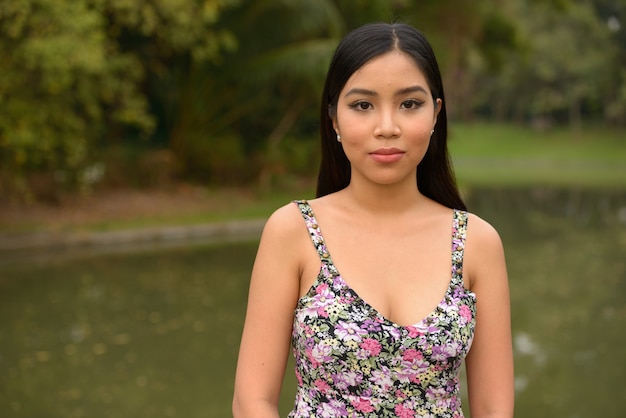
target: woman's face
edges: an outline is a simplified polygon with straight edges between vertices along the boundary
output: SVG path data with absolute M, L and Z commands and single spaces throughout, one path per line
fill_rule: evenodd
M 409 181 L 415 184 L 415 173 L 418 165 L 427 151 L 432 131 L 435 127 L 437 115 L 441 107 L 441 100 L 433 101 L 432 95 L 425 77 L 411 57 L 400 51 L 394 50 L 372 59 L 355 72 L 348 80 L 339 95 L 336 115 L 333 119 L 333 127 L 340 136 L 343 149 L 351 164 L 351 182 L 364 180 L 380 184 L 393 184 L 404 181 Z

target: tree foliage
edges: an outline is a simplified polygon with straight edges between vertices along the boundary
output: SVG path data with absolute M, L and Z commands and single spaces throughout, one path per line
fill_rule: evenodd
M 623 85 L 620 75 L 620 56 L 626 49 L 617 42 L 607 22 L 608 17 L 600 17 L 592 1 L 541 1 L 527 2 L 521 1 L 511 2 L 506 14 L 518 17 L 517 28 L 519 48 L 505 53 L 506 64 L 495 73 L 486 71 L 483 63 L 475 64 L 473 68 L 475 88 L 478 92 L 474 105 L 501 119 L 511 118 L 518 121 L 534 121 L 540 124 L 569 123 L 575 132 L 580 129 L 583 118 L 609 120 L 611 106 L 616 109 L 615 103 L 624 100 L 615 94 L 615 86 Z
M 227 0 L 150 0 L 139 2 L 128 0 L 77 0 L 70 2 L 51 0 L 11 0 L 0 3 L 0 136 L 1 189 L 5 194 L 17 189 L 27 193 L 30 187 L 43 191 L 86 184 L 93 173 L 94 155 L 98 147 L 120 136 L 152 135 L 157 125 L 152 107 L 160 107 L 175 113 L 177 94 L 191 63 L 217 59 L 222 48 L 232 46 L 233 39 L 228 32 L 212 30 Z M 152 94 L 149 88 L 163 89 L 170 95 Z
M 266 185 L 287 171 L 314 172 L 313 139 L 317 136 L 318 103 L 325 71 L 338 40 L 349 30 L 370 21 L 397 21 L 411 23 L 427 34 L 436 51 L 443 73 L 451 119 L 491 118 L 526 123 L 545 120 L 579 127 L 585 119 L 601 119 L 614 124 L 626 124 L 626 6 L 616 0 L 443 0 L 139 0 L 8 0 L 0 3 L 0 197 L 13 193 L 41 196 L 69 188 L 80 188 L 116 174 L 119 183 L 133 183 L 131 177 L 150 176 L 141 170 L 166 171 L 168 164 L 180 167 L 177 174 L 188 180 L 220 184 L 259 181 Z M 139 150 L 125 167 L 107 159 L 118 150 Z

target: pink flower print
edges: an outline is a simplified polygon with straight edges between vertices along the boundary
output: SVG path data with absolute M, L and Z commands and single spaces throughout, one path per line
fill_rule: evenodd
M 386 366 L 381 366 L 380 370 L 372 370 L 371 376 L 369 380 L 376 385 L 383 391 L 389 390 L 392 386 L 394 382 L 391 372 Z
M 458 355 L 461 348 L 458 342 L 452 341 L 448 343 L 443 345 L 437 345 L 433 346 L 432 353 L 432 359 L 439 361 L 445 361 Z
M 368 399 L 360 398 L 356 399 L 353 399 L 351 402 L 352 405 L 357 411 L 365 413 L 373 412 L 374 408 L 371 403 Z
M 322 263 L 320 274 L 321 274 L 325 277 L 331 276 L 330 275 L 330 274 L 328 266 L 325 262 L 323 265 Z
M 401 362 L 400 370 L 397 373 L 398 380 L 405 382 L 412 382 L 417 383 L 419 380 L 419 375 L 425 370 L 429 368 L 428 363 L 423 360 L 423 356 L 417 354 L 416 351 L 416 355 L 408 357 Z
M 321 294 L 327 291 L 329 288 L 328 284 L 324 283 L 322 283 L 317 286 L 316 291 L 317 294 Z
M 403 354 L 402 353 L 403 360 L 411 362 L 414 360 L 422 360 L 423 358 L 423 354 L 415 349 L 414 348 L 410 348 L 410 349 L 405 350 Z
M 335 298 L 335 294 L 329 289 L 328 285 L 324 283 L 319 285 L 316 289 L 316 295 L 313 299 L 311 306 L 312 308 L 316 309 L 316 313 L 320 316 L 325 318 L 329 316 L 326 308 L 334 303 Z
M 297 410 L 305 416 L 309 416 L 313 413 L 313 409 L 311 407 L 307 402 L 302 396 L 298 394 L 296 397 L 295 406 Z
M 430 386 L 426 392 L 426 397 L 430 403 L 432 403 L 439 407 L 443 407 L 445 409 L 449 408 L 449 394 L 447 393 L 445 388 L 441 387 L 436 387 Z
M 313 350 L 309 348 L 309 349 L 306 350 L 305 354 L 309 361 L 312 368 L 314 368 L 318 367 L 320 363 L 316 359 L 313 354 Z
M 434 325 L 430 325 L 429 323 L 424 323 L 426 324 L 420 324 L 415 327 L 423 334 L 435 334 L 439 332 L 440 332 L 440 328 Z
M 316 364 L 328 362 L 332 359 L 332 347 L 324 342 L 322 341 L 314 346 L 311 351 L 310 359 Z
M 415 412 L 401 404 L 395 406 L 395 411 L 396 415 L 400 418 L 411 418 L 415 417 Z
M 368 352 L 369 352 L 370 356 L 376 356 L 380 353 L 381 349 L 381 343 L 371 338 L 367 338 L 362 341 L 360 347 Z
M 472 319 L 472 313 L 470 308 L 466 305 L 461 305 L 461 307 L 459 309 L 459 313 L 461 317 L 465 319 L 466 323 L 470 322 Z
M 408 326 L 407 329 L 409 338 L 415 338 L 421 335 L 422 335 L 422 333 L 417 327 L 413 326 Z
M 367 334 L 367 331 L 363 330 L 355 323 L 351 323 L 343 321 L 339 321 L 335 329 L 335 335 L 340 339 L 344 341 L 353 341 L 360 342 L 363 335 Z
M 363 416 L 432 417 L 442 415 L 458 418 L 462 417 L 457 374 L 465 355 L 469 349 L 474 331 L 476 295 L 464 287 L 462 280 L 463 256 L 466 224 L 464 215 L 455 210 L 452 262 L 452 273 L 445 297 L 434 311 L 420 321 L 405 327 L 395 324 L 367 305 L 350 289 L 331 261 L 315 220 L 307 205 L 303 204 L 299 207 L 307 219 L 309 229 L 317 250 L 323 261 L 316 284 L 300 299 L 296 309 L 292 332 L 293 349 L 296 363 L 296 377 L 299 385 L 292 417 L 350 417 Z
M 329 384 L 323 380 L 319 379 L 316 379 L 314 383 L 315 386 L 321 393 L 326 394 L 330 388 Z
M 322 284 L 316 288 L 316 295 L 314 298 L 313 305 L 318 308 L 327 306 L 333 303 L 335 299 L 335 294 L 330 290 L 326 284 Z
M 362 382 L 363 378 L 363 376 L 361 372 L 353 371 L 355 370 L 351 370 L 345 373 L 344 372 L 345 381 L 351 386 L 357 386 Z
M 342 390 L 346 390 L 350 387 L 356 387 L 362 382 L 363 378 L 362 374 L 353 370 L 349 370 L 349 371 L 333 374 L 333 380 L 335 388 Z
M 335 417 L 335 411 L 333 407 L 327 403 L 321 403 L 317 408 L 316 412 L 316 416 L 328 418 Z
M 319 308 L 317 312 L 319 316 L 320 317 L 324 318 L 328 318 L 329 316 L 329 314 L 325 307 L 321 308 Z
M 347 416 L 347 411 L 345 405 L 336 400 L 332 400 L 328 403 L 323 403 L 318 406 L 316 412 L 315 416 L 329 418 L 343 416 Z

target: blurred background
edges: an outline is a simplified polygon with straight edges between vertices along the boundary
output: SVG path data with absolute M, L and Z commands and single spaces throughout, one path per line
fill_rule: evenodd
M 621 417 L 626 406 L 623 396 L 626 295 L 626 2 L 620 0 L 95 0 L 5 0 L 0 3 L 0 417 L 228 417 L 250 271 L 263 218 L 293 198 L 313 198 L 318 161 L 319 102 L 325 72 L 338 41 L 349 30 L 371 21 L 408 22 L 424 32 L 432 43 L 442 69 L 450 123 L 450 150 L 460 186 L 471 210 L 492 223 L 501 232 L 509 264 L 516 366 L 516 415 L 538 417 Z M 290 410 L 295 382 L 289 368 L 281 403 L 283 416 Z M 259 221 L 246 230 L 219 227 Z

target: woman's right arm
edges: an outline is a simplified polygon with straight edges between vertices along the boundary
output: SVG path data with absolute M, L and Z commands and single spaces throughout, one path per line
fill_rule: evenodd
M 302 219 L 294 205 L 291 204 L 277 210 L 267 221 L 260 242 L 251 277 L 247 309 L 241 342 L 236 372 L 233 403 L 233 417 L 238 418 L 278 417 L 278 402 L 290 346 L 293 316 L 299 293 L 299 283 L 303 246 L 303 236 L 306 237 Z

